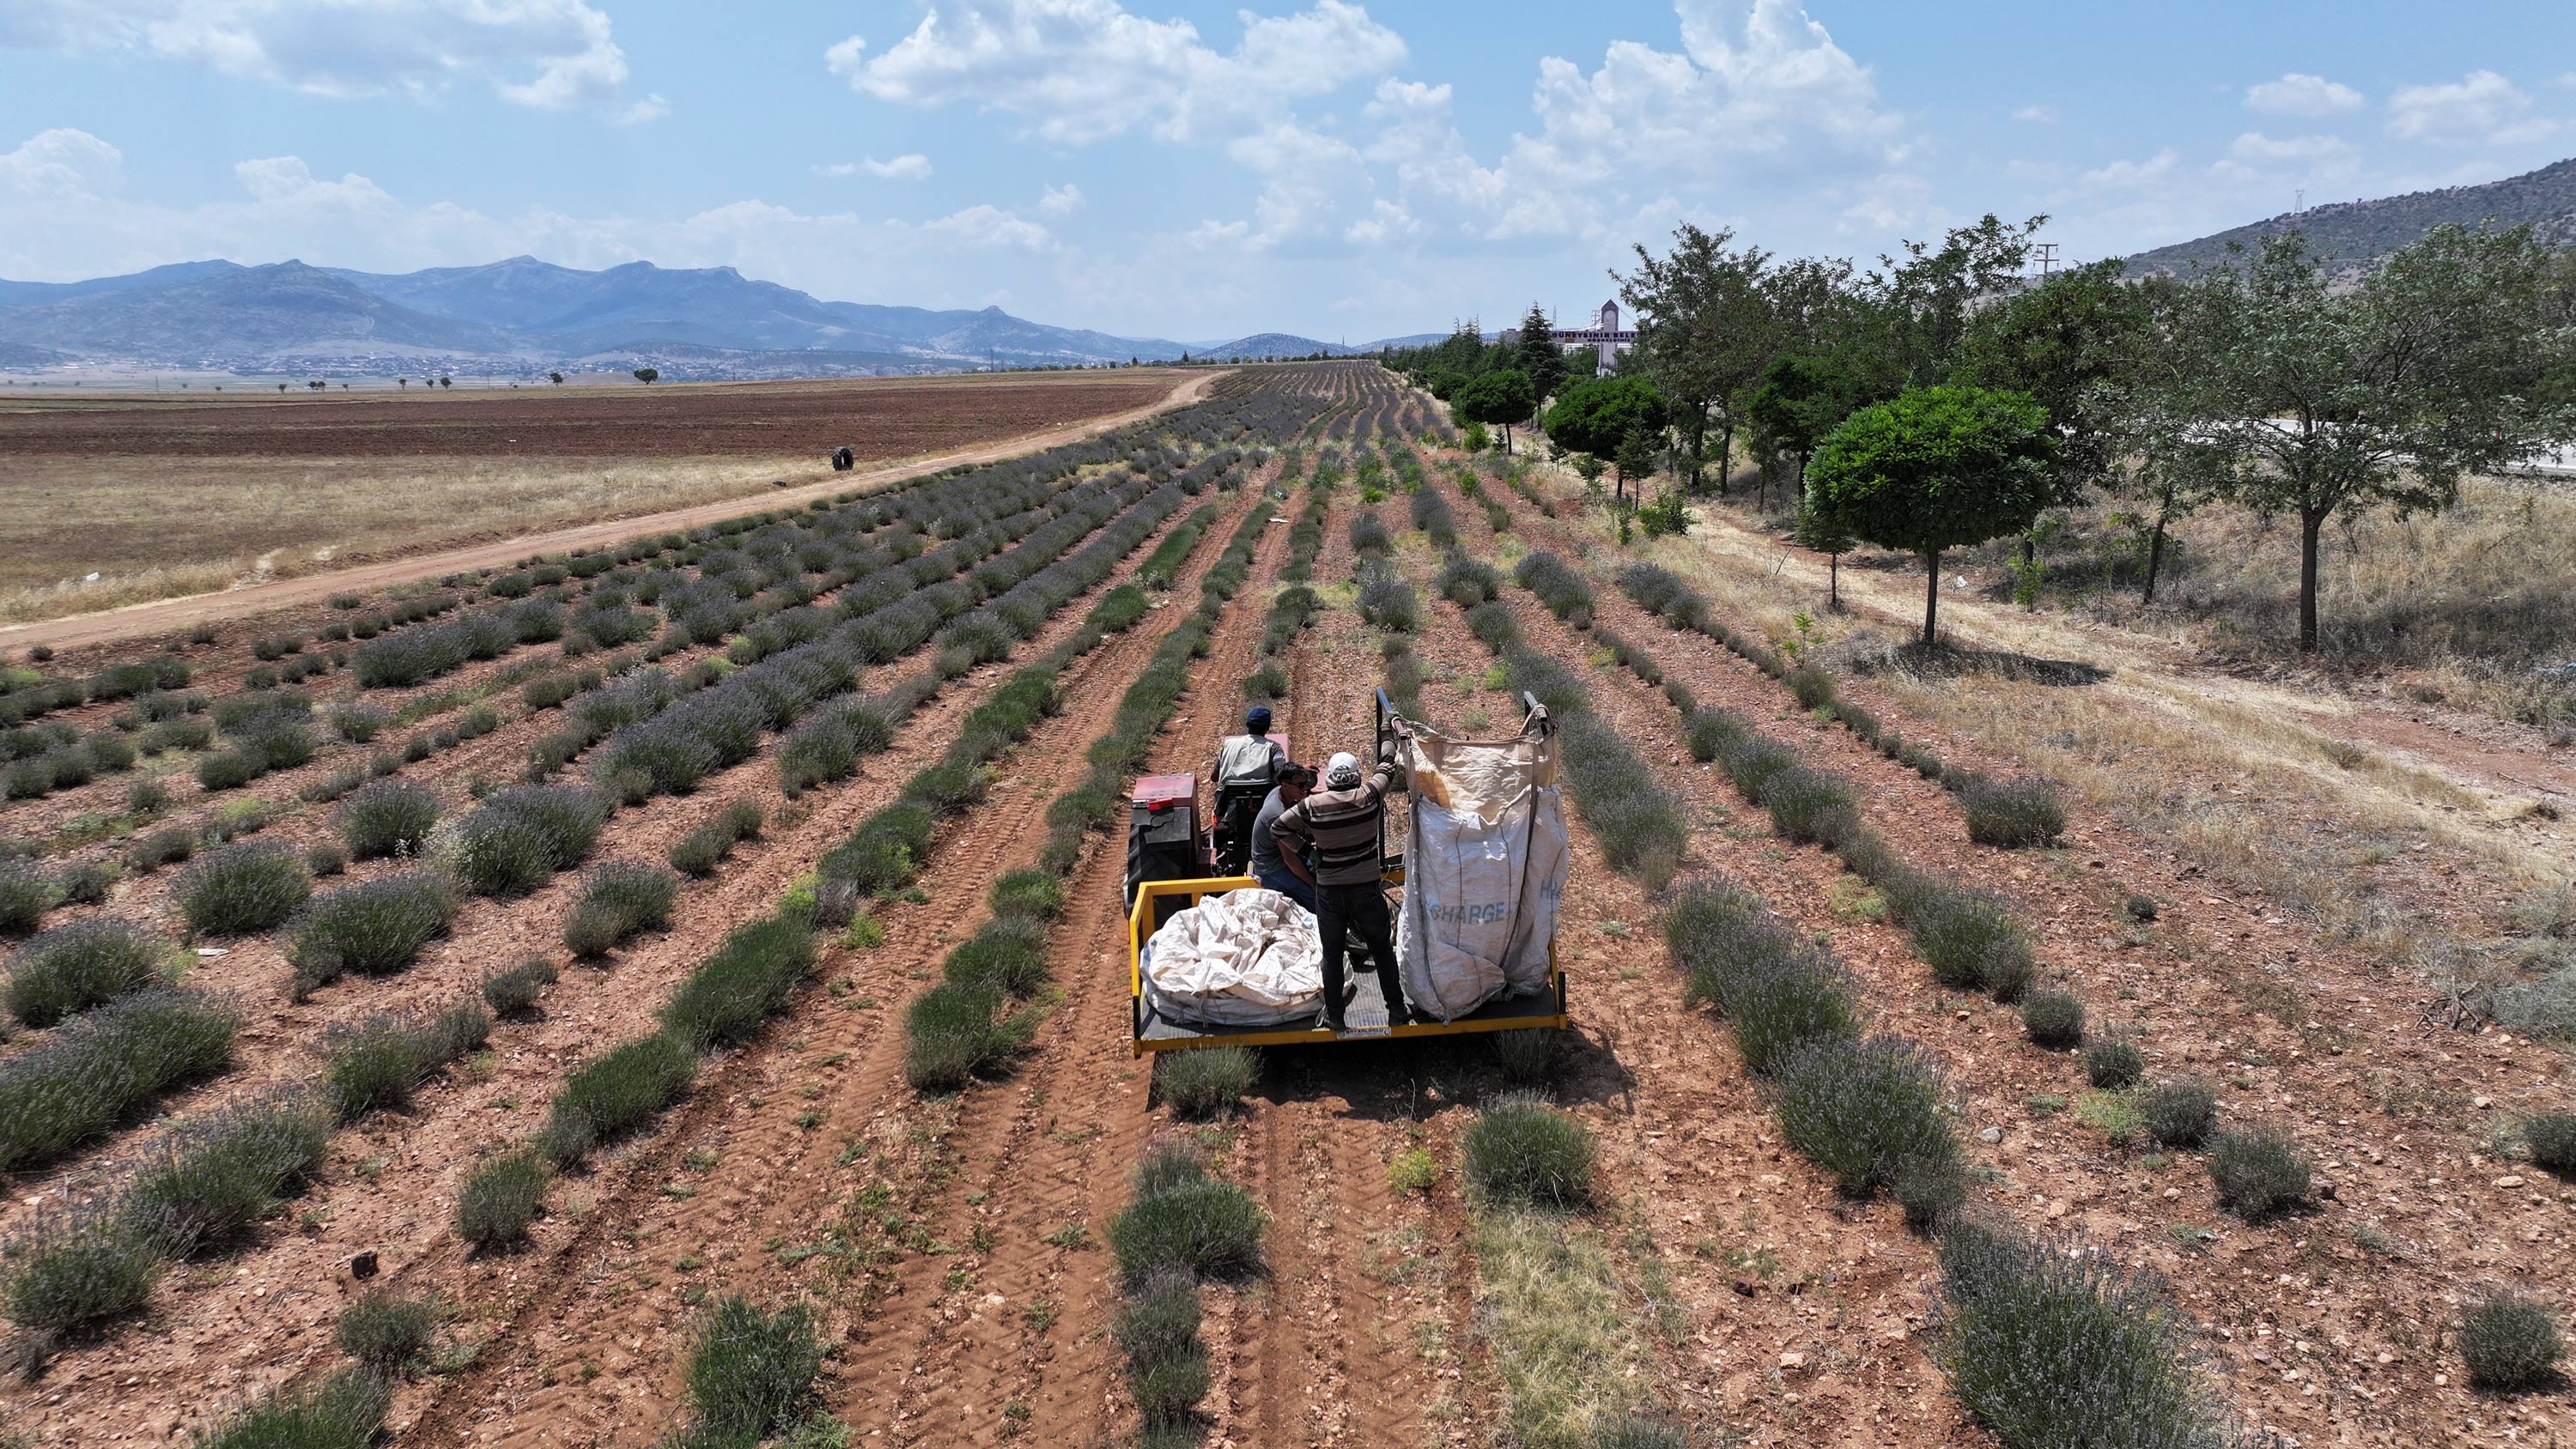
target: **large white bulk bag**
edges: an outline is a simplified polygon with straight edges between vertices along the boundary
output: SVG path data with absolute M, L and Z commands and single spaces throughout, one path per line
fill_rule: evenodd
M 1415 1013 L 1452 1021 L 1500 996 L 1529 994 L 1546 989 L 1554 925 L 1571 863 L 1550 735 L 1535 721 L 1521 737 L 1503 741 L 1457 740 L 1418 724 L 1401 747 L 1408 774 L 1411 829 L 1405 853 L 1405 898 L 1397 922 L 1397 955 L 1403 988 Z
M 1258 1026 L 1313 1021 L 1322 1003 L 1321 946 L 1315 917 L 1285 895 L 1263 888 L 1242 888 L 1202 899 L 1176 914 L 1151 936 L 1140 958 L 1140 973 L 1148 1000 L 1158 1018 L 1177 1023 L 1218 1026 Z

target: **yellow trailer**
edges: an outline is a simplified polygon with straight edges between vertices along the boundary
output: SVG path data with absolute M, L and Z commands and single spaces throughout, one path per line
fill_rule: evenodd
M 1348 1030 L 1337 1033 L 1323 1025 L 1227 1027 L 1162 1019 L 1156 1014 L 1144 984 L 1152 937 L 1162 922 L 1206 897 L 1259 886 L 1250 876 L 1209 876 L 1171 879 L 1131 878 L 1128 921 L 1132 1054 L 1221 1046 L 1271 1046 L 1447 1036 L 1528 1029 L 1567 1029 L 1567 984 L 1550 935 L 1547 979 L 1541 990 L 1499 997 L 1452 1021 L 1422 1020 L 1391 1028 L 1374 971 L 1355 970 L 1348 974 L 1356 992 L 1345 1011 Z M 1190 807 L 1179 802 L 1179 777 L 1153 777 L 1139 782 L 1131 840 L 1131 862 L 1140 859 L 1139 843 L 1155 818 Z M 1404 857 L 1388 851 L 1381 839 L 1381 884 L 1392 889 L 1405 883 Z M 1400 717 L 1382 690 L 1377 693 L 1377 734 L 1382 742 Z M 1543 707 L 1525 693 L 1525 729 L 1552 730 Z M 1203 860 L 1203 847 L 1178 842 L 1195 834 L 1194 823 L 1175 822 L 1175 848 Z

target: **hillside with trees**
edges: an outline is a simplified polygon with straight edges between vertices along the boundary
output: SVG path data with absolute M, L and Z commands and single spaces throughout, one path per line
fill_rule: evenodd
M 2531 225 L 2542 240 L 2560 246 L 2576 245 L 2576 157 L 2529 172 L 2492 182 L 2411 193 L 2391 197 L 2322 204 L 2195 239 L 2148 250 L 2127 259 L 2130 274 L 2217 265 L 2228 259 L 2231 244 L 2255 251 L 2266 238 L 2302 232 L 2317 255 L 2331 264 L 2355 264 L 2381 257 L 2422 239 L 2437 226 L 2449 224 L 2467 227 Z

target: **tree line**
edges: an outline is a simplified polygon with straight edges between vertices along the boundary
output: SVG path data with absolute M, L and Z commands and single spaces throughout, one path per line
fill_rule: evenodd
M 2299 647 L 2317 648 L 2318 550 L 2328 522 L 2384 508 L 2402 516 L 2450 507 L 2464 477 L 2503 470 L 2576 438 L 2576 258 L 2532 232 L 2440 226 L 2352 278 L 2292 231 L 2188 273 L 2129 276 L 2118 259 L 2026 277 L 2043 216 L 2013 225 L 1991 215 L 1861 268 L 1847 258 L 1782 258 L 1686 222 L 1662 256 L 1638 245 L 1634 271 L 1613 274 L 1639 335 L 1610 378 L 1558 347 L 1535 306 L 1511 345 L 1486 345 L 1470 323 L 1441 343 L 1385 359 L 1448 401 L 1463 423 L 1509 428 L 1535 419 L 1591 478 L 1617 467 L 1624 523 L 1628 483 L 1668 465 L 1674 484 L 1637 514 L 1650 534 L 1685 527 L 1682 499 L 1707 487 L 1726 492 L 1740 459 L 1799 479 L 1798 541 L 1836 557 L 1861 541 L 1922 556 L 1928 576 L 1924 641 L 1935 639 L 1942 553 L 2022 533 L 2022 569 L 2033 569 L 2030 532 L 2045 514 L 2102 496 L 2151 518 L 2142 594 L 2151 603 L 2173 523 L 2212 500 L 2297 522 L 2301 535 Z

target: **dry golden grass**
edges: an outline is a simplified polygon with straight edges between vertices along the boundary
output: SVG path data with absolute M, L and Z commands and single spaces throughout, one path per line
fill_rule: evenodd
M 240 581 L 324 573 L 360 554 L 379 557 L 438 545 L 509 536 L 767 492 L 776 478 L 811 484 L 831 476 L 811 456 L 590 462 L 566 459 L 221 459 L 181 462 L 121 456 L 86 460 L 51 458 L 0 461 L 0 622 L 45 619 L 228 587 Z
M 2406 687 L 2428 701 L 2448 701 L 2510 720 L 2576 733 L 2576 677 L 2557 668 L 2576 659 L 2576 489 L 2561 483 L 2473 479 L 2452 509 L 2402 520 L 2378 513 L 2329 525 L 2320 561 L 2321 664 L 2332 669 L 2404 671 Z M 2237 658 L 2283 661 L 2294 657 L 2298 539 L 2290 520 L 2263 520 L 2235 507 L 2211 506 L 2177 526 L 2178 548 L 2152 610 L 2137 604 L 2136 563 L 2102 506 L 2078 510 L 2044 555 L 2052 575 L 2044 602 Z M 1984 551 L 1998 564 L 2008 543 Z
M 1877 675 L 1877 685 L 1915 717 L 1992 755 L 2057 778 L 2084 803 L 2172 845 L 2222 881 L 2264 892 L 2378 958 L 2430 969 L 2439 940 L 2421 911 L 2383 891 L 2376 868 L 2420 847 L 2490 882 L 2497 894 L 2512 897 L 2561 889 L 2576 871 L 2564 841 L 2545 841 L 2525 826 L 2531 801 L 2348 741 L 2337 726 L 2353 716 L 2351 703 L 2332 694 L 2193 668 L 2165 641 L 2112 626 L 1950 595 L 1942 603 L 1945 635 L 1971 648 L 2094 665 L 2110 673 L 2099 685 L 2069 686 L 2014 681 L 1983 672 L 1941 677 L 1896 670 Z M 1793 635 L 1795 615 L 1807 613 L 1817 646 L 1849 662 L 1853 654 L 1892 658 L 1901 629 L 1861 613 L 1826 613 L 1824 564 L 1715 520 L 1685 536 L 1630 549 L 1685 576 L 1732 621 L 1778 641 Z M 1898 621 L 1920 617 L 1921 573 L 1844 567 L 1841 588 L 1847 603 Z M 1611 522 L 1597 510 L 1581 525 L 1606 541 Z M 1580 482 L 1565 472 L 1552 491 L 1579 495 Z

